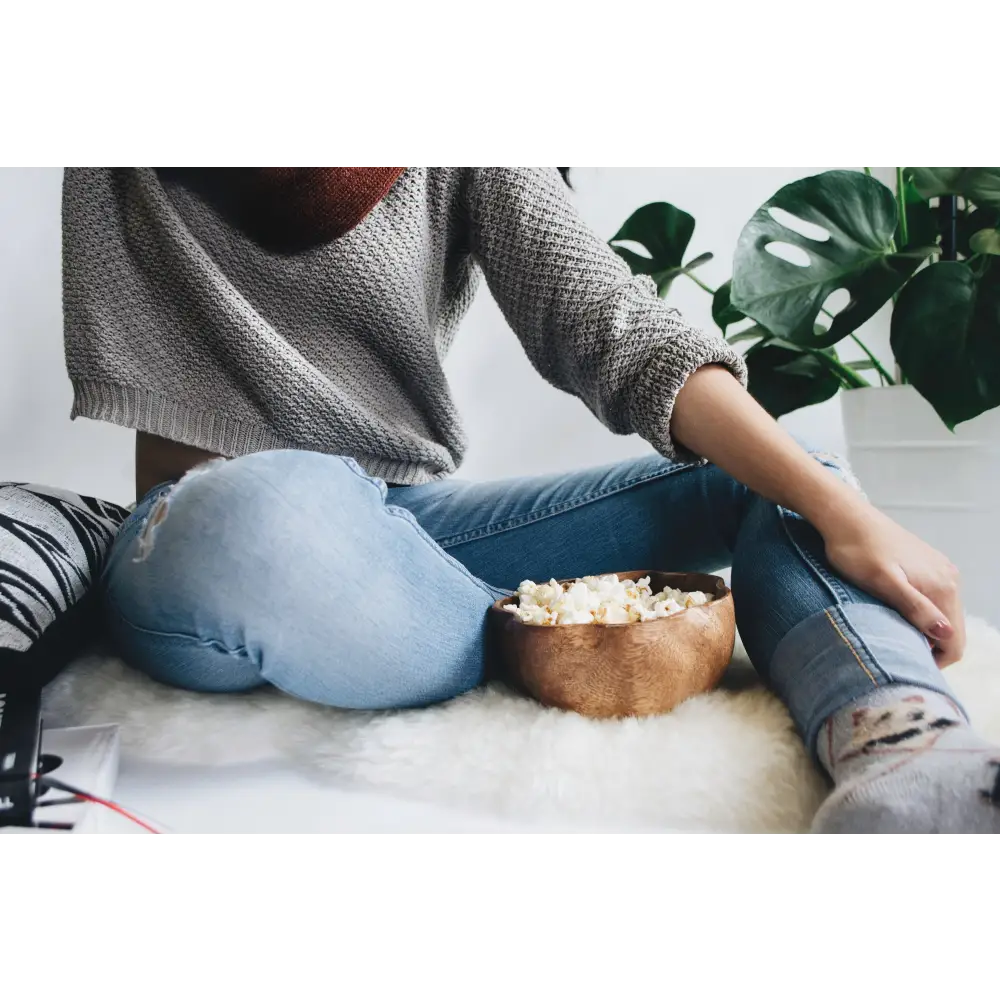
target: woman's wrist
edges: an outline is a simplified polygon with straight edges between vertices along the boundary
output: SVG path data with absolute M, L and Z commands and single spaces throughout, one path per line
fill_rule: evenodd
M 802 449 L 725 369 L 709 364 L 692 374 L 678 394 L 674 407 L 671 430 L 677 440 L 690 450 L 705 457 L 757 493 L 803 516 L 825 536 L 862 519 L 874 516 L 874 510 L 856 490 Z
M 844 524 L 868 516 L 874 509 L 857 490 L 842 479 L 832 470 L 810 459 L 812 464 L 811 475 L 801 485 L 787 505 L 807 520 L 824 536 L 835 531 Z

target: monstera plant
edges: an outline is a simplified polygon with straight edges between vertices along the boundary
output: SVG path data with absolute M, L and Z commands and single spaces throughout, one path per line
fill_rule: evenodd
M 949 429 L 1000 404 L 1000 168 L 896 168 L 894 191 L 865 170 L 833 170 L 785 185 L 757 211 L 742 230 L 734 255 L 732 279 L 712 290 L 694 272 L 713 255 L 707 253 L 683 263 L 695 224 L 693 217 L 667 203 L 648 204 L 635 212 L 609 242 L 635 273 L 651 275 L 663 297 L 676 277 L 685 276 L 713 295 L 712 316 L 728 342 L 750 344 L 745 353 L 752 393 L 775 417 L 829 398 L 839 390 L 907 382 L 929 401 Z M 896 371 L 889 372 L 856 334 L 861 325 L 892 300 L 891 341 Z M 836 347 L 849 338 L 865 356 L 859 361 L 842 361 Z

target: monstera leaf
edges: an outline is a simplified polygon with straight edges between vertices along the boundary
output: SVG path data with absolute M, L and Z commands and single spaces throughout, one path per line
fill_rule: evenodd
M 992 262 L 983 274 L 978 275 L 964 262 L 937 262 L 919 273 L 908 283 L 895 305 L 891 326 L 891 346 L 899 365 L 910 381 L 935 409 L 949 429 L 1000 404 L 1000 262 Z
M 926 198 L 944 195 L 957 195 L 965 197 L 981 208 L 1000 208 L 1000 167 L 963 167 L 961 168 L 908 168 L 908 173 L 917 189 Z
M 970 248 L 973 252 L 990 255 L 1000 255 L 1000 230 L 994 228 L 980 230 L 974 233 L 971 237 L 969 243 Z
M 735 254 L 730 304 L 773 333 L 799 345 L 823 348 L 833 345 L 869 319 L 902 286 L 931 248 L 895 254 L 892 248 L 898 213 L 892 192 L 877 180 L 859 172 L 835 170 L 788 184 L 759 209 L 743 229 Z M 827 298 L 840 288 L 850 292 L 850 301 L 836 316 L 825 333 L 815 333 L 816 320 Z M 776 220 L 771 209 L 783 210 L 798 219 L 822 228 L 829 234 L 825 240 L 808 237 Z M 777 244 L 789 244 L 808 259 L 805 267 L 779 257 L 767 249 Z
M 772 339 L 772 335 L 761 327 L 756 324 L 749 328 L 734 334 L 728 335 L 725 339 L 730 345 L 752 340 L 757 340 Z
M 626 261 L 633 273 L 650 275 L 656 283 L 660 297 L 665 296 L 672 282 L 678 275 L 688 272 L 712 259 L 712 254 L 705 253 L 684 265 L 683 257 L 694 231 L 695 222 L 692 216 L 665 202 L 658 202 L 645 205 L 632 214 L 610 241 L 613 250 Z M 650 256 L 643 256 L 628 248 L 615 245 L 623 240 L 641 244 Z
M 990 251 L 977 249 L 973 245 L 974 240 L 978 243 L 987 238 L 977 234 L 1000 228 L 1000 210 L 988 209 L 979 209 L 969 212 L 960 212 L 957 216 L 956 223 L 957 251 L 965 257 L 971 256 L 975 253 L 981 253 Z
M 819 349 L 803 347 L 755 327 L 745 333 L 763 337 L 744 354 L 749 374 L 749 391 L 773 416 L 778 417 L 802 407 L 821 402 L 833 396 L 839 388 L 854 388 L 869 387 L 871 383 L 859 374 L 870 362 L 841 362 L 834 348 Z M 738 339 L 739 335 L 729 339 L 731 343 Z
M 715 323 L 725 334 L 729 326 L 739 322 L 745 318 L 744 314 L 731 305 L 731 280 L 727 280 L 714 293 L 712 305 L 712 316 Z
M 776 418 L 800 408 L 828 400 L 841 388 L 841 380 L 820 356 L 821 352 L 803 350 L 792 344 L 770 339 L 750 348 L 745 356 L 749 379 L 748 388 L 751 394 L 770 414 Z

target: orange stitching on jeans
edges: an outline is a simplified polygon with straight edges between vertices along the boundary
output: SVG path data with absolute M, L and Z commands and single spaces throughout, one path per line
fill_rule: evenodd
M 861 668 L 872 682 L 874 686 L 879 687 L 878 683 L 875 678 L 866 666 L 862 660 L 854 647 L 837 624 L 828 610 L 823 611 L 837 633 L 851 651 Z

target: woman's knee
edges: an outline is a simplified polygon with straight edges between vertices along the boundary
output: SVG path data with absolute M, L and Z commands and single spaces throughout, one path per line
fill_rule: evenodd
M 857 491 L 862 493 L 862 489 L 851 467 L 847 458 L 839 453 L 796 435 L 791 435 L 796 443 L 815 461 L 830 471 Z
M 124 553 L 119 553 L 106 584 L 109 608 L 137 629 L 183 637 L 191 668 L 202 677 L 202 660 L 240 668 L 241 687 L 252 681 L 251 667 L 265 680 L 298 697 L 346 708 L 404 707 L 447 699 L 477 684 L 482 675 L 485 613 L 495 594 L 434 545 L 409 514 L 385 505 L 385 488 L 347 460 L 294 452 L 266 453 L 196 469 L 159 500 Z
M 810 454 L 813 459 L 830 470 L 844 481 L 860 492 L 861 487 L 846 457 L 829 449 L 819 447 L 809 442 L 796 438 L 801 447 Z
M 231 617 L 237 607 L 250 610 L 252 593 L 280 583 L 279 578 L 309 556 L 317 530 L 321 495 L 339 497 L 342 503 L 352 502 L 356 511 L 363 492 L 353 485 L 359 480 L 376 500 L 379 487 L 360 478 L 343 459 L 291 451 L 257 454 L 230 461 L 219 459 L 196 468 L 156 500 L 135 535 L 123 541 L 124 551 L 114 552 L 106 584 L 107 597 L 130 620 L 141 627 L 157 628 L 170 617 L 204 620 L 222 614 Z M 359 497 L 346 498 L 352 487 Z
M 325 511 L 345 507 L 355 511 L 382 505 L 385 495 L 384 485 L 366 476 L 352 459 L 305 451 L 285 450 L 258 453 L 230 460 L 215 460 L 192 470 L 163 498 L 158 512 L 150 517 L 151 537 L 166 523 L 172 522 L 175 533 L 192 528 L 200 534 L 207 526 L 214 534 L 218 528 L 237 539 L 265 535 L 274 527 L 294 523 L 294 515 L 313 514 L 318 518 Z

